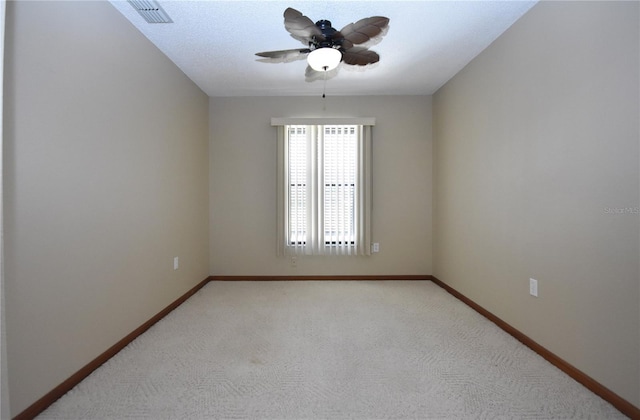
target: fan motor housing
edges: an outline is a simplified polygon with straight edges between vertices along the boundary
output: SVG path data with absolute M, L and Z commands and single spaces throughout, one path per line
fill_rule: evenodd
M 314 40 L 315 48 L 332 47 L 336 46 L 341 47 L 342 42 L 344 38 L 340 37 L 334 38 L 336 34 L 340 33 L 334 28 L 329 20 L 318 20 L 315 24 L 321 31 L 325 39 L 321 41 Z

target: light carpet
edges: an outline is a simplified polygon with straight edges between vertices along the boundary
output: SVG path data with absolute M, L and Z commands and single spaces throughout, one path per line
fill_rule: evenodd
M 44 419 L 469 419 L 626 419 L 619 411 L 430 281 L 306 281 L 302 282 L 212 282 L 121 351 L 38 417 Z

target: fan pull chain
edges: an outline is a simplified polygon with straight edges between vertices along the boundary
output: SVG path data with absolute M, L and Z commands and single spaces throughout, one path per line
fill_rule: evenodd
M 325 91 L 326 93 L 326 86 L 327 72 L 328 66 L 325 66 L 323 67 L 324 71 L 324 75 L 323 88 L 323 92 L 322 97 L 323 99 L 326 98 Z

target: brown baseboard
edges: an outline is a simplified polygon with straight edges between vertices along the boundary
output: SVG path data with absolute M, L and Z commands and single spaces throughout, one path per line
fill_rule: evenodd
M 633 419 L 640 419 L 640 409 L 604 386 L 586 374 L 542 346 L 518 330 L 442 281 L 431 275 L 433 282 L 489 320 L 518 340 L 591 391 L 608 402 L 625 415 Z
M 312 280 L 325 281 L 354 281 L 363 280 L 367 281 L 378 280 L 431 280 L 433 276 L 427 275 L 298 275 L 300 276 L 286 275 L 258 276 L 237 276 L 215 275 L 209 277 L 211 281 L 308 281 Z
M 14 420 L 28 420 L 33 419 L 98 368 L 130 343 L 136 338 L 142 334 L 189 298 L 210 281 L 210 278 L 206 278 L 179 298 L 132 332 L 112 346 L 92 361 L 83 367 L 62 383 L 27 408 L 15 417 Z

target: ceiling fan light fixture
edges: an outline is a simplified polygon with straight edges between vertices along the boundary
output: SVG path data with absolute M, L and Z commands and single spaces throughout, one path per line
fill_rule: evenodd
M 337 49 L 329 47 L 321 47 L 323 48 L 318 48 L 310 52 L 307 57 L 307 61 L 310 67 L 316 71 L 325 72 L 333 70 L 340 64 L 342 57 L 342 53 Z

